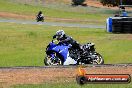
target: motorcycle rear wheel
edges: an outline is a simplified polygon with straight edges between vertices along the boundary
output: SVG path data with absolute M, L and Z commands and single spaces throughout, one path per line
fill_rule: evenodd
M 92 60 L 92 64 L 104 64 L 104 60 L 102 56 L 98 53 L 93 53 L 92 56 L 96 57 Z

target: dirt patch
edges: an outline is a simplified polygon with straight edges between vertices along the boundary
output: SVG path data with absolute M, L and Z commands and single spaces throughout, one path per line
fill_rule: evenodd
M 0 12 L 0 17 L 7 18 L 14 18 L 21 19 L 19 18 L 24 19 L 35 19 L 35 17 L 33 16 L 22 15 L 13 13 L 5 12 Z
M 116 7 L 112 7 L 104 6 L 99 2 L 101 1 L 93 0 L 86 0 L 86 2 L 85 3 L 89 6 L 101 8 L 113 9 L 117 9 L 116 10 L 120 8 Z
M 51 17 L 45 16 L 45 21 L 50 22 L 69 22 L 74 23 L 72 22 L 79 23 L 77 22 L 82 23 L 90 23 L 88 24 L 93 23 L 102 23 L 102 21 L 90 20 L 86 20 L 82 19 L 84 20 L 79 19 L 67 18 L 63 18 Z M 30 16 L 28 15 L 17 14 L 13 13 L 5 12 L 0 12 L 0 17 L 3 18 L 11 18 L 16 19 L 29 20 L 34 20 L 37 18 L 35 16 L 31 15 Z
M 75 81 L 75 79 L 77 72 L 77 67 L 66 68 L 58 67 L 59 68 L 55 67 L 57 68 L 25 68 L 27 69 L 23 68 L 19 69 L 18 68 L 14 69 L 16 68 L 11 69 L 13 68 L 5 69 L 0 69 L 0 80 L 1 86 L 13 85 L 20 84 L 40 84 L 46 82 L 66 82 Z M 88 74 L 131 74 L 132 76 L 132 66 L 126 66 L 122 67 L 116 66 L 113 66 L 109 67 L 89 67 L 85 68 Z
M 112 34 L 108 36 L 109 41 L 110 40 L 114 40 L 112 39 L 117 40 L 132 40 L 132 34 Z
M 38 84 L 51 81 L 52 82 L 63 81 L 61 80 L 65 81 L 70 80 L 74 78 L 76 73 L 75 72 L 76 69 L 68 68 L 33 68 L 29 69 L 0 69 L 0 83 L 5 83 L 10 85 L 17 84 Z

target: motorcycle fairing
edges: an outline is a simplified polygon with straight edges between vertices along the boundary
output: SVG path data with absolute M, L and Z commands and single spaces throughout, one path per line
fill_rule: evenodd
M 67 56 L 69 51 L 68 50 L 69 46 L 63 45 L 59 45 L 52 43 L 50 43 L 48 50 L 49 52 L 50 50 L 53 51 L 58 52 L 64 59 L 65 62 L 67 58 Z
M 69 46 L 64 44 L 58 45 L 54 43 L 51 42 L 49 45 L 47 52 L 48 51 L 54 51 L 59 53 L 64 59 L 64 65 L 74 64 L 78 63 L 76 61 L 69 56 L 69 50 L 67 49 L 71 48 Z M 49 54 L 53 57 L 55 55 Z

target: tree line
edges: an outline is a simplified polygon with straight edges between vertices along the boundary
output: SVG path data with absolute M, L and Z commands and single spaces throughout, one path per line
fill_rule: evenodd
M 99 1 L 105 6 L 111 6 L 112 7 L 117 6 L 121 4 L 126 5 L 132 5 L 132 0 L 97 0 Z M 86 1 L 84 0 L 72 0 L 72 5 L 84 5 L 82 4 Z M 122 2 L 121 3 L 121 1 L 122 1 Z
M 100 0 L 101 3 L 106 6 L 112 6 L 110 7 L 118 6 L 122 4 L 123 5 L 132 5 L 132 0 Z

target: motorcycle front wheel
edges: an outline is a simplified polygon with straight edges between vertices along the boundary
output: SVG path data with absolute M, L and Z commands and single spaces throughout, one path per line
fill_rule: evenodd
M 53 58 L 48 55 L 46 56 L 44 60 L 44 64 L 47 66 L 54 65 L 63 65 L 63 61 L 59 55 L 55 53 L 55 57 Z

